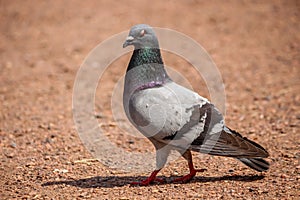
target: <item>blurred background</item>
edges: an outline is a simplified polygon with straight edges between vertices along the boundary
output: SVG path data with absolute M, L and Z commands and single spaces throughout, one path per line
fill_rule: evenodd
M 300 168 L 299 164 L 300 76 L 300 36 L 299 32 L 300 4 L 298 0 L 276 1 L 198 1 L 194 0 L 180 1 L 53 1 L 0 1 L 0 143 L 1 151 L 0 170 L 1 178 L 0 183 L 1 199 L 26 198 L 30 199 L 57 198 L 90 198 L 123 199 L 204 198 L 223 198 L 299 199 L 299 188 Z M 184 185 L 176 184 L 156 185 L 145 188 L 130 188 L 128 182 L 138 179 L 142 179 L 141 174 L 125 174 L 109 168 L 94 160 L 85 149 L 78 136 L 72 118 L 72 91 L 76 73 L 84 59 L 95 46 L 113 35 L 129 29 L 137 23 L 145 23 L 155 27 L 169 28 L 183 33 L 194 39 L 206 49 L 220 70 L 226 88 L 226 121 L 229 126 L 261 144 L 270 151 L 271 170 L 263 178 L 231 159 L 212 157 L 208 156 L 197 160 L 195 165 L 209 169 L 189 184 Z M 109 138 L 119 146 L 129 151 L 154 151 L 153 147 L 147 140 L 130 138 L 120 132 L 111 115 L 111 92 L 119 77 L 124 74 L 131 55 L 127 54 L 112 64 L 111 69 L 103 78 L 104 84 L 97 91 L 97 97 L 102 103 L 96 103 L 96 116 Z M 194 78 L 194 72 L 187 62 L 177 56 L 164 52 L 165 63 L 182 73 L 191 82 L 194 89 L 202 95 L 208 97 L 207 89 L 201 77 Z M 179 160 L 162 171 L 162 176 L 168 177 L 185 173 L 187 169 L 185 160 Z

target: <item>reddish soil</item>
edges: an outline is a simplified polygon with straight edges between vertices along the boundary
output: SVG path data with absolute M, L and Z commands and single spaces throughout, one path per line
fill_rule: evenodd
M 0 140 L 1 153 L 0 160 L 0 199 L 194 199 L 300 199 L 300 82 L 300 5 L 299 1 L 180 1 L 127 1 L 123 3 L 115 1 L 41 1 L 0 1 L 0 8 Z M 209 52 L 219 69 L 225 84 L 227 103 L 226 121 L 229 126 L 237 130 L 245 136 L 263 145 L 270 153 L 271 168 L 268 172 L 258 173 L 229 158 L 206 156 L 195 158 L 195 167 L 208 169 L 186 184 L 156 184 L 145 187 L 131 187 L 129 183 L 135 180 L 141 180 L 150 173 L 125 173 L 110 168 L 93 159 L 82 143 L 75 128 L 72 115 L 72 93 L 76 73 L 84 59 L 95 46 L 114 34 L 128 30 L 133 24 L 146 23 L 153 26 L 173 29 L 188 35 L 199 43 Z M 129 53 L 111 65 L 112 72 L 106 74 L 106 81 L 96 99 L 101 97 L 104 103 L 96 103 L 97 112 L 103 113 L 99 120 L 112 140 L 129 151 L 146 151 L 155 152 L 153 146 L 146 140 L 138 139 L 134 140 L 118 135 L 119 130 L 110 114 L 110 96 L 115 83 L 125 71 L 130 56 Z M 182 68 L 184 62 L 174 55 L 164 54 L 165 63 L 185 75 L 192 83 L 197 92 L 207 97 L 207 89 L 201 88 L 193 78 L 194 74 L 191 67 Z M 187 173 L 186 161 L 180 159 L 163 169 L 159 175 L 167 179 Z

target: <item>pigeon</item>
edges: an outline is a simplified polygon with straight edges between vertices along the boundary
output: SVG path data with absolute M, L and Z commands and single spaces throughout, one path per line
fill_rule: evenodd
M 260 145 L 255 142 L 250 140 L 226 126 L 222 115 L 216 107 L 206 99 L 193 91 L 182 86 L 176 83 L 170 78 L 165 69 L 161 54 L 157 37 L 152 27 L 145 24 L 139 24 L 134 26 L 130 29 L 129 34 L 124 43 L 123 48 L 132 45 L 134 50 L 126 71 L 123 96 L 123 106 L 127 117 L 136 129 L 149 139 L 154 146 L 156 151 L 156 168 L 146 180 L 131 183 L 141 185 L 148 185 L 154 182 L 162 183 L 165 181 L 155 176 L 165 166 L 168 157 L 171 151 L 178 151 L 188 163 L 189 170 L 189 174 L 173 180 L 173 182 L 188 182 L 195 176 L 197 172 L 203 172 L 205 169 L 195 169 L 193 164 L 191 151 L 218 156 L 232 157 L 240 161 L 247 166 L 259 172 L 265 171 L 269 169 L 269 163 L 263 159 L 269 156 L 269 153 Z

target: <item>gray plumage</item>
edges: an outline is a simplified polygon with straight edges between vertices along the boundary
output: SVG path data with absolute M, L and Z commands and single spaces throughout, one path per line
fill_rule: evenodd
M 179 151 L 189 162 L 193 162 L 187 156 L 191 151 L 195 151 L 212 155 L 234 157 L 253 169 L 260 171 L 268 170 L 269 164 L 261 158 L 269 157 L 267 151 L 262 147 L 256 143 L 242 136 L 238 133 L 226 127 L 222 114 L 218 111 L 216 107 L 207 100 L 196 93 L 173 82 L 164 69 L 164 65 L 160 53 L 158 41 L 153 30 L 150 26 L 142 24 L 133 26 L 123 46 L 133 45 L 135 48 L 126 72 L 123 99 L 124 108 L 127 116 L 133 125 L 154 144 L 157 151 L 157 163 L 156 170 L 159 171 L 165 164 L 170 151 L 175 150 Z

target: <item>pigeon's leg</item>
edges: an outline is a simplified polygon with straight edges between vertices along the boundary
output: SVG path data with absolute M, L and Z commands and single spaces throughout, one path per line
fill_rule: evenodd
M 167 159 L 171 149 L 170 150 L 170 146 L 166 145 L 161 145 L 158 143 L 154 143 L 156 148 L 156 170 L 154 170 L 148 178 L 142 181 L 138 182 L 133 182 L 130 184 L 135 185 L 140 185 L 144 186 L 148 185 L 153 182 L 156 181 L 160 183 L 164 183 L 165 181 L 162 179 L 157 178 L 156 176 L 161 169 L 165 166 Z
M 188 161 L 188 165 L 189 167 L 190 173 L 182 177 L 176 179 L 171 182 L 187 182 L 191 180 L 196 174 L 198 172 L 203 172 L 206 170 L 204 169 L 195 169 L 193 164 L 191 151 L 189 150 L 187 150 L 182 156 Z

